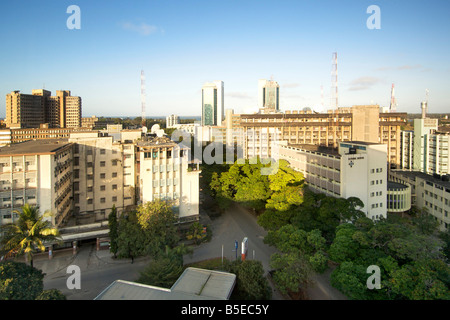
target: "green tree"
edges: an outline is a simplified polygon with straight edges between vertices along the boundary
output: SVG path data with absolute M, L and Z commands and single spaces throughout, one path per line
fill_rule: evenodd
M 118 258 L 130 258 L 132 263 L 134 262 L 134 258 L 146 254 L 146 249 L 147 237 L 137 220 L 136 213 L 131 212 L 127 215 L 122 217 L 119 221 L 117 243 L 118 248 L 117 253 Z
M 33 300 L 43 291 L 43 281 L 44 275 L 42 271 L 23 263 L 11 261 L 0 263 L 0 300 Z
M 113 203 L 113 206 L 111 210 L 111 212 L 108 217 L 109 234 L 110 242 L 110 252 L 114 254 L 114 258 L 115 257 L 117 256 L 118 248 L 118 243 L 117 245 L 118 237 L 118 230 L 117 211 L 115 206 Z
M 200 244 L 206 238 L 206 234 L 203 233 L 203 225 L 202 225 L 198 222 L 194 222 L 189 228 L 189 229 L 186 235 L 187 240 L 192 240 L 196 243 L 194 244 Z
M 233 291 L 233 299 L 246 300 L 270 300 L 272 294 L 271 289 L 267 280 L 264 276 L 264 270 L 261 262 L 256 260 L 232 261 L 230 268 L 230 272 L 236 274 L 237 281 L 235 289 Z
M 432 259 L 430 260 L 424 260 L 416 261 L 411 264 L 405 264 L 400 268 L 395 270 L 391 273 L 391 277 L 389 284 L 393 292 L 401 297 L 412 300 L 450 300 L 450 293 L 449 289 L 450 285 L 450 267 L 441 260 Z
M 179 238 L 175 224 L 177 220 L 176 216 L 173 212 L 171 203 L 166 201 L 156 200 L 157 201 L 148 202 L 137 207 L 137 217 L 139 226 L 141 227 L 145 234 L 147 239 L 146 244 L 146 250 L 148 254 L 155 256 L 162 251 L 164 251 L 166 245 L 172 247 L 176 245 L 179 240 Z
M 5 233 L 1 241 L 2 251 L 6 251 L 6 255 L 16 254 L 20 255 L 24 254 L 26 261 L 30 261 L 31 266 L 33 266 L 33 253 L 37 251 L 45 251 L 45 244 L 60 239 L 59 231 L 53 226 L 51 222 L 43 219 L 51 216 L 50 212 L 46 212 L 41 216 L 38 209 L 39 208 L 26 204 L 21 208 L 21 212 L 16 210 L 14 211 L 19 217 L 15 224 L 9 224 L 1 226 L 0 233 Z
M 341 225 L 336 228 L 336 236 L 333 242 L 330 247 L 329 252 L 331 260 L 341 263 L 347 261 L 353 260 L 357 257 L 360 246 L 357 241 L 352 238 L 356 231 L 356 227 L 351 224 L 346 223 Z
M 67 300 L 66 296 L 59 290 L 57 289 L 48 289 L 50 290 L 45 290 L 40 293 L 36 298 L 36 300 Z
M 335 269 L 331 275 L 331 283 L 334 287 L 338 289 L 350 299 L 359 300 L 366 300 L 369 292 L 366 283 L 368 276 L 366 272 L 366 268 L 351 261 L 344 261 Z
M 284 253 L 280 254 L 276 253 L 271 256 L 270 262 L 270 266 L 274 269 L 273 276 L 274 281 L 279 289 L 284 294 L 291 292 L 298 293 L 301 289 L 306 287 L 309 283 L 313 272 L 312 268 L 308 260 L 302 255 L 297 252 L 290 253 Z
M 137 282 L 166 288 L 170 288 L 180 276 L 184 270 L 183 265 L 183 255 L 190 253 L 192 253 L 192 249 L 183 245 L 172 248 L 166 246 L 164 253 L 159 253 L 140 274 Z

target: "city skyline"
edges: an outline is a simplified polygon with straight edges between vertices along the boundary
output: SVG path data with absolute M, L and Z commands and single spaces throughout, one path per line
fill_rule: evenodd
M 105 1 L 79 1 L 81 29 L 70 30 L 65 23 L 71 14 L 66 12 L 72 2 L 30 1 L 0 4 L 1 11 L 10 13 L 2 20 L 0 36 L 3 43 L 9 44 L 2 53 L 2 66 L 0 117 L 5 117 L 5 94 L 15 90 L 27 93 L 35 89 L 47 88 L 52 91 L 70 89 L 74 95 L 83 97 L 83 116 L 140 116 L 140 71 L 146 70 L 147 117 L 174 114 L 182 116 L 201 116 L 201 89 L 203 84 L 212 80 L 223 80 L 225 89 L 225 109 L 234 109 L 237 114 L 258 108 L 258 80 L 272 78 L 280 84 L 280 111 L 308 108 L 330 108 L 332 53 L 338 52 L 339 106 L 376 104 L 389 107 L 391 86 L 394 82 L 399 112 L 420 113 L 420 102 L 426 99 L 426 89 L 429 90 L 429 113 L 444 113 L 448 111 L 446 92 L 450 84 L 450 62 L 445 57 L 450 48 L 446 35 L 450 28 L 446 15 L 450 4 L 441 1 L 396 3 L 389 1 L 323 1 L 306 1 L 246 1 L 225 3 L 200 1 L 195 3 L 176 1 L 168 3 L 152 2 L 113 3 Z M 366 11 L 372 4 L 380 7 L 381 29 L 369 29 L 366 24 L 371 14 Z

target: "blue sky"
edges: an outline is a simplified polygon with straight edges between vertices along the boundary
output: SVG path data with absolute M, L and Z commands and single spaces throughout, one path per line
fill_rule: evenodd
M 140 73 L 143 69 L 146 75 L 147 116 L 163 116 L 173 113 L 183 116 L 201 115 L 201 87 L 206 81 L 223 80 L 225 84 L 225 107 L 240 113 L 257 106 L 257 79 L 274 79 L 280 84 L 281 110 L 294 110 L 306 107 L 321 109 L 321 86 L 323 86 L 325 109 L 330 105 L 332 53 L 338 52 L 338 73 L 339 105 L 344 106 L 375 103 L 389 107 L 391 83 L 395 83 L 398 111 L 420 113 L 420 101 L 426 99 L 425 90 L 429 89 L 429 112 L 449 112 L 450 66 L 450 1 L 317 0 L 275 1 L 232 0 L 186 1 L 163 0 L 153 1 L 98 1 L 70 0 L 32 1 L 1 1 L 0 40 L 1 45 L 0 57 L 0 118 L 5 116 L 5 95 L 14 89 L 30 94 L 32 89 L 44 87 L 54 93 L 61 88 L 83 98 L 83 116 L 140 116 Z M 78 5 L 81 11 L 81 30 L 69 30 L 65 24 L 70 15 L 66 11 L 69 5 Z M 369 30 L 365 23 L 370 16 L 366 11 L 370 5 L 378 5 L 381 11 L 381 30 Z

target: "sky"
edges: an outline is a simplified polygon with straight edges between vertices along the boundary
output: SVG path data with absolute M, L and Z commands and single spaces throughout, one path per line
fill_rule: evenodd
M 146 116 L 201 116 L 201 88 L 205 82 L 224 80 L 225 109 L 234 109 L 235 113 L 249 112 L 257 106 L 257 79 L 273 79 L 280 84 L 280 110 L 300 110 L 306 107 L 322 112 L 330 107 L 332 56 L 337 51 L 339 106 L 374 104 L 389 107 L 393 82 L 399 112 L 420 113 L 420 102 L 428 98 L 430 113 L 450 113 L 450 2 L 445 0 L 418 1 L 380 0 L 257 0 L 182 0 L 132 1 L 54 0 L 46 1 L 22 0 L 17 1 L 1 1 L 0 40 L 0 117 L 5 117 L 5 94 L 15 90 L 30 94 L 32 89 L 45 88 L 55 94 L 56 90 L 69 90 L 83 101 L 83 116 L 119 116 L 136 117 L 141 115 L 141 69 L 145 72 Z M 73 20 L 75 12 L 67 10 L 72 4 L 80 8 L 79 20 Z M 368 29 L 367 21 L 379 23 L 379 29 Z M 367 10 L 370 5 L 379 6 L 379 15 Z M 67 28 L 74 21 L 80 21 L 80 29 Z

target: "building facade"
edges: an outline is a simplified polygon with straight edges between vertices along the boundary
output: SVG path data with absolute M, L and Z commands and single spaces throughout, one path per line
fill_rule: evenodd
M 308 145 L 296 146 L 279 144 L 279 158 L 288 161 L 293 169 L 303 173 L 308 186 L 313 190 L 330 196 L 346 198 L 357 197 L 363 202 L 364 206 L 361 210 L 370 218 L 376 220 L 387 216 L 387 178 L 386 145 L 375 143 L 349 141 L 340 143 L 338 149 Z
M 401 183 L 410 186 L 411 190 L 411 204 L 416 206 L 419 209 L 424 208 L 438 221 L 440 230 L 445 231 L 449 229 L 450 225 L 450 187 L 449 176 L 432 175 L 417 171 L 393 170 L 389 173 L 389 180 Z
M 279 105 L 280 97 L 280 87 L 276 81 L 272 80 L 260 79 L 258 82 L 258 107 L 268 112 L 278 112 L 280 109 L 280 103 Z
M 41 214 L 47 211 L 52 212 L 51 222 L 56 226 L 61 226 L 72 212 L 72 174 L 73 168 L 72 159 L 73 153 L 72 144 L 65 140 L 48 140 L 44 141 L 30 141 L 0 148 L 0 196 L 1 200 L 0 207 L 0 224 L 14 223 L 18 217 L 13 210 L 19 210 L 26 203 L 38 206 Z
M 224 118 L 224 85 L 223 81 L 215 81 L 211 83 L 205 83 L 202 89 L 202 119 L 201 124 L 204 126 L 221 126 Z
M 23 94 L 18 91 L 14 91 L 6 95 L 6 124 L 8 128 L 39 128 L 41 124 L 47 123 L 50 128 L 77 128 L 81 127 L 82 102 L 81 97 L 75 96 L 71 96 L 71 92 L 67 90 L 60 90 L 56 91 L 56 96 L 52 96 L 50 91 L 43 89 L 33 89 L 31 95 L 27 94 Z
M 181 148 L 167 137 L 154 137 L 137 143 L 136 148 L 136 174 L 137 188 L 136 193 L 139 197 L 139 202 L 142 203 L 155 200 L 164 200 L 173 201 L 176 212 L 180 221 L 198 220 L 199 208 L 199 176 L 200 172 L 198 164 L 189 162 L 189 149 Z
M 240 114 L 240 125 L 243 130 L 243 149 L 245 158 L 258 156 L 262 158 L 271 157 L 271 148 L 272 142 L 285 141 L 289 144 L 303 144 L 318 145 L 337 148 L 342 141 L 351 141 L 359 138 L 366 142 L 387 144 L 387 160 L 392 168 L 400 166 L 400 148 L 401 126 L 406 124 L 406 113 L 378 113 L 378 106 L 355 106 L 351 108 L 339 108 L 336 112 L 320 113 L 314 113 L 310 111 L 288 111 L 284 113 L 266 114 Z

